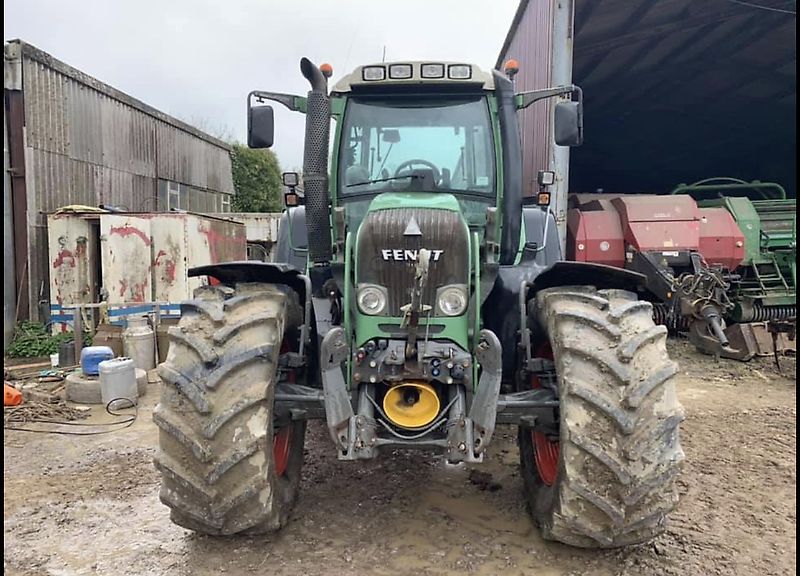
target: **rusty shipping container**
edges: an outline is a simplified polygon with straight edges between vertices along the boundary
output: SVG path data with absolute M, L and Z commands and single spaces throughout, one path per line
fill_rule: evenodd
M 65 205 L 114 206 L 129 212 L 150 212 L 176 209 L 203 212 L 228 212 L 234 190 L 231 172 L 230 146 L 66 64 L 25 42 L 14 40 L 4 45 L 4 68 L 5 116 L 8 127 L 12 183 L 16 287 L 20 287 L 19 316 L 36 318 L 47 309 L 49 280 L 48 245 L 46 215 Z
M 244 224 L 246 231 L 248 260 L 273 261 L 276 243 L 278 242 L 278 235 L 282 212 L 271 213 L 237 212 L 235 213 L 228 213 L 208 214 L 212 216 L 221 217 L 234 220 Z
M 107 302 L 111 321 L 130 315 L 155 311 L 155 303 L 163 316 L 178 316 L 180 302 L 191 298 L 194 289 L 206 282 L 206 278 L 189 278 L 188 271 L 190 267 L 246 259 L 246 234 L 244 224 L 235 220 L 185 212 L 132 214 L 121 213 L 66 212 L 48 215 L 50 293 L 52 298 L 50 314 L 56 330 L 65 329 L 72 320 L 72 307 L 78 304 Z

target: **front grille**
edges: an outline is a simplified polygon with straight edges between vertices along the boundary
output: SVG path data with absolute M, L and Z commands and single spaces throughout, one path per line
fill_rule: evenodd
M 412 257 L 423 247 L 433 252 L 430 264 L 428 279 L 423 291 L 422 304 L 433 306 L 437 288 L 451 284 L 469 284 L 469 231 L 459 213 L 447 210 L 418 208 L 397 208 L 369 212 L 362 224 L 357 241 L 358 283 L 369 283 L 384 286 L 388 291 L 388 315 L 401 316 L 401 306 L 410 303 L 415 273 L 415 261 Z M 413 217 L 422 235 L 404 235 Z M 435 251 L 441 251 L 437 260 Z

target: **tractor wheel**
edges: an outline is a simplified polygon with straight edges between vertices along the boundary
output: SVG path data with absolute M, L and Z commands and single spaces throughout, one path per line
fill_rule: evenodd
M 305 421 L 287 421 L 279 427 L 274 420 L 273 401 L 278 376 L 277 365 L 280 350 L 297 345 L 295 326 L 300 325 L 302 313 L 294 293 L 270 284 L 248 284 L 205 286 L 195 291 L 194 299 L 181 304 L 182 316 L 178 326 L 169 329 L 170 345 L 166 361 L 157 369 L 163 382 L 161 399 L 152 415 L 158 427 L 160 449 L 154 462 L 162 477 L 160 500 L 171 509 L 171 520 L 177 524 L 204 534 L 221 535 L 274 531 L 285 524 L 297 493 L 303 457 Z
M 545 329 L 547 338 L 541 340 L 538 356 L 554 358 L 560 406 L 555 420 L 559 427 L 550 431 L 520 427 L 519 438 L 522 472 L 532 514 L 545 538 L 580 547 L 609 548 L 644 542 L 665 530 L 666 516 L 678 502 L 674 482 L 684 457 L 679 440 L 679 425 L 684 417 L 677 398 L 674 377 L 678 369 L 666 353 L 666 327 L 653 325 L 651 303 L 638 301 L 634 293 L 618 290 L 596 290 L 587 286 L 546 289 L 530 302 L 533 322 Z M 534 377 L 528 385 L 536 387 L 540 382 Z

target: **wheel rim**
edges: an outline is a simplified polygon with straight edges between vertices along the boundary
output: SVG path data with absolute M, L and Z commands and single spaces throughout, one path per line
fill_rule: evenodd
M 558 440 L 551 440 L 544 431 L 531 431 L 534 454 L 534 458 L 538 474 L 543 483 L 547 486 L 551 486 L 555 483 L 558 472 L 558 465 L 560 448 Z M 553 360 L 553 355 L 552 349 L 549 343 L 543 343 L 537 350 L 537 357 Z M 531 387 L 535 389 L 543 387 L 538 376 L 532 375 L 530 379 Z
M 533 438 L 535 460 L 538 474 L 544 484 L 548 486 L 552 486 L 557 478 L 559 453 L 559 442 L 550 440 L 543 432 L 535 431 L 531 433 Z
M 291 423 L 280 428 L 273 429 L 273 461 L 275 465 L 276 473 L 278 477 L 284 476 L 288 467 L 291 449 L 292 429 Z M 284 340 L 281 347 L 281 354 L 291 351 L 291 346 L 288 340 Z M 296 380 L 296 375 L 294 370 L 290 370 L 287 375 L 287 380 L 293 384 Z
M 276 471 L 276 475 L 280 477 L 285 474 L 288 466 L 291 447 L 292 428 L 290 424 L 274 431 L 273 444 L 273 460 L 275 464 Z

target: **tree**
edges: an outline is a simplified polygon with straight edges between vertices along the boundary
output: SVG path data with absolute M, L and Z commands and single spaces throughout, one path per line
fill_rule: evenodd
M 235 131 L 229 124 L 215 122 L 199 114 L 193 114 L 188 116 L 178 113 L 173 115 L 188 124 L 207 134 L 224 142 L 229 143 L 235 142 Z
M 232 200 L 232 210 L 236 212 L 276 212 L 282 210 L 282 193 L 281 170 L 276 156 L 272 151 L 259 149 L 252 149 L 240 144 L 232 144 L 232 172 L 235 194 Z

